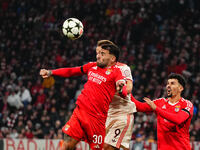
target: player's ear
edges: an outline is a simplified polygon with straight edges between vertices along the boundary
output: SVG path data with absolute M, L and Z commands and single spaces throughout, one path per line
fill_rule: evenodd
M 116 57 L 113 55 L 112 54 L 111 61 L 114 62 L 116 61 Z
M 182 85 L 179 85 L 179 90 L 181 93 L 184 89 Z

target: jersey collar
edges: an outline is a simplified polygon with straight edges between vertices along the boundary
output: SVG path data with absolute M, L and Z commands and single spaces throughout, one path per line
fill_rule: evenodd
M 171 103 L 168 98 L 168 104 L 172 105 L 173 106 L 180 102 L 181 99 L 182 101 L 182 97 L 181 96 L 180 100 L 175 103 Z

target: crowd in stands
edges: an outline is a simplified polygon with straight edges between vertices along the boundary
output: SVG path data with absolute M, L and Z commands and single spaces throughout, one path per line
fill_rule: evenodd
M 194 116 L 190 128 L 191 141 L 200 141 L 200 18 L 200 0 L 20 0 L 4 0 L 0 2 L 0 18 L 1 22 L 0 27 L 0 91 L 0 138 L 44 138 L 59 139 L 63 137 L 61 129 L 70 116 L 75 105 L 76 99 L 87 79 L 86 76 L 69 78 L 53 77 L 44 81 L 39 75 L 39 70 L 42 68 L 53 69 L 63 67 L 68 67 L 79 66 L 90 61 L 95 61 L 95 48 L 98 40 L 107 39 L 116 43 L 122 50 L 120 61 L 128 64 L 131 68 L 134 88 L 132 92 L 135 97 L 141 101 L 145 95 L 153 99 L 165 96 L 165 85 L 168 74 L 172 72 L 183 74 L 188 80 L 183 96 L 194 104 Z M 132 139 L 141 140 L 156 141 L 156 123 L 154 114 L 136 113 L 134 129 Z M 83 22 L 84 28 L 84 35 L 79 39 L 73 41 L 63 36 L 62 31 L 62 24 L 68 17 L 74 17 L 79 19 Z

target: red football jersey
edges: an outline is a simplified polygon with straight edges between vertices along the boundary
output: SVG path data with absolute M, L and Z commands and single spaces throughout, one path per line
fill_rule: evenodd
M 115 65 L 112 66 L 107 68 L 101 68 L 96 65 L 96 62 L 91 62 L 80 67 L 68 68 L 63 68 L 52 70 L 52 74 L 55 75 L 64 77 L 68 77 L 86 74 L 88 75 L 88 81 L 85 83 L 84 88 L 81 92 L 82 93 L 78 96 L 76 104 L 81 108 L 85 109 L 85 111 L 92 115 L 97 117 L 99 118 L 100 117 L 105 121 L 110 103 L 116 91 L 116 81 L 120 80 L 124 80 L 125 78 L 122 74 L 119 68 Z
M 157 116 L 157 140 L 158 150 L 189 150 L 191 149 L 190 145 L 189 132 L 189 128 L 190 124 L 193 114 L 193 104 L 189 101 L 182 98 L 176 103 L 174 104 L 170 103 L 168 99 L 162 98 L 153 101 L 155 103 L 157 107 L 155 111 L 155 112 Z M 152 111 L 152 110 L 148 104 L 139 102 L 132 97 L 132 100 L 136 103 L 136 107 L 138 111 L 146 112 L 148 111 Z
M 92 115 L 106 119 L 108 110 L 109 109 L 109 105 L 116 91 L 116 81 L 120 80 L 124 80 L 125 78 L 122 74 L 119 68 L 115 65 L 108 68 L 101 68 L 95 65 L 96 66 L 90 67 L 92 63 L 90 63 L 83 66 L 83 72 L 88 74 L 88 81 L 85 83 L 84 88 L 78 98 L 76 104 L 81 108 L 83 108 Z

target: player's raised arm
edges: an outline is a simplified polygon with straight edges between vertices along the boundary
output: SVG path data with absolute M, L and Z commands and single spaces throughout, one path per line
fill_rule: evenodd
M 40 74 L 43 78 L 47 78 L 52 75 L 64 77 L 79 76 L 87 73 L 88 69 L 94 66 L 95 65 L 97 64 L 94 62 L 90 62 L 92 63 L 88 63 L 82 66 L 69 68 L 61 68 L 52 70 L 42 69 L 40 70 Z
M 61 68 L 53 70 L 49 70 L 43 69 L 40 70 L 40 74 L 43 78 L 47 78 L 52 75 L 64 77 L 78 76 L 83 74 L 82 70 L 81 72 L 81 67 L 75 67 L 71 68 Z

